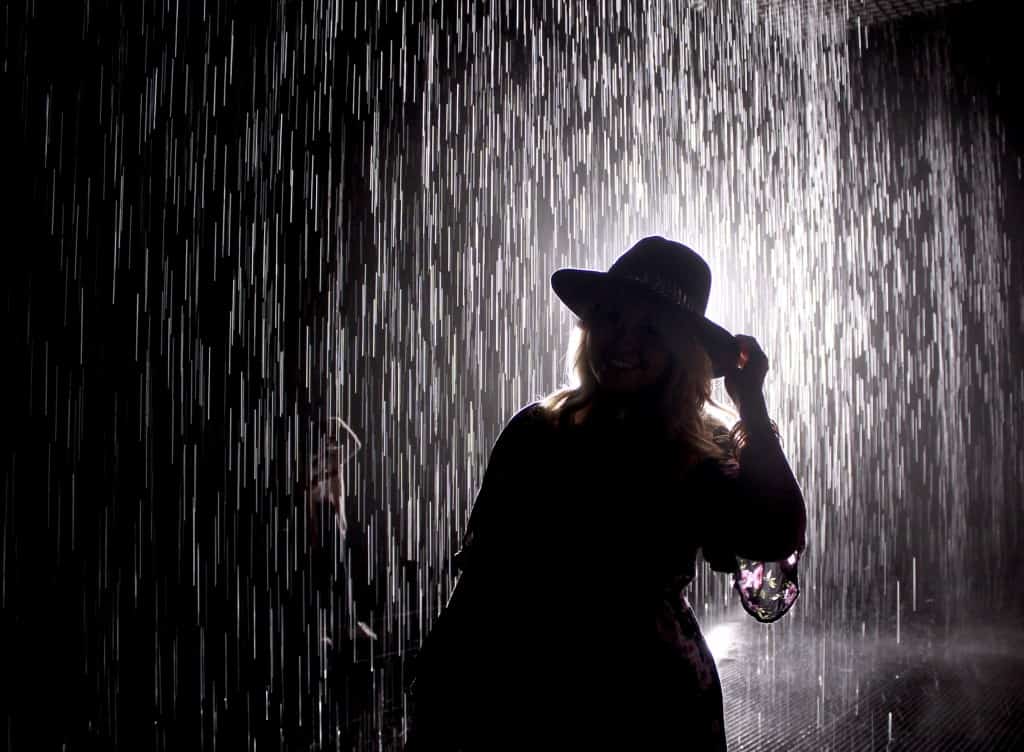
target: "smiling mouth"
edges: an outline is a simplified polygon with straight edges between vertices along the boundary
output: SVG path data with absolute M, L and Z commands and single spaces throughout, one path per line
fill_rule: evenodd
M 611 367 L 618 370 L 632 370 L 638 368 L 638 363 L 633 361 L 629 361 L 618 359 L 610 359 L 608 362 Z

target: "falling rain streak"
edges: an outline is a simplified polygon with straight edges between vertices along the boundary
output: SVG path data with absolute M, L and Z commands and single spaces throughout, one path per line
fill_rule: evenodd
M 885 635 L 923 607 L 953 621 L 966 601 L 980 611 L 1010 606 L 1024 491 L 1021 242 L 1009 236 L 1010 194 L 1020 197 L 1020 167 L 999 111 L 962 76 L 955 35 L 929 26 L 906 53 L 899 31 L 859 22 L 855 5 L 751 2 L 425 3 L 150 3 L 91 3 L 74 19 L 32 3 L 8 29 L 3 67 L 19 78 L 15 123 L 26 239 L 7 297 L 16 421 L 3 472 L 2 599 L 6 624 L 43 644 L 24 696 L 67 711 L 39 726 L 21 711 L 6 714 L 5 737 L 137 749 L 291 748 L 393 748 L 402 729 L 410 659 L 452 590 L 452 560 L 493 439 L 514 410 L 561 384 L 571 319 L 550 291 L 549 274 L 562 265 L 602 268 L 640 236 L 657 233 L 684 240 L 708 258 L 714 277 L 709 315 L 734 331 L 756 335 L 772 361 L 765 394 L 809 506 L 811 536 L 800 606 L 763 639 L 784 641 L 809 626 Z M 689 595 L 704 625 L 715 625 L 736 610 L 726 577 L 704 570 Z M 339 463 L 346 514 L 332 521 L 306 480 Z M 852 701 L 855 687 L 822 685 Z

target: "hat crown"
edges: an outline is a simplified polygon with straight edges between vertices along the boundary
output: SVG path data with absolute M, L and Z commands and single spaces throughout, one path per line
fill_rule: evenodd
M 687 246 L 660 236 L 651 236 L 641 239 L 615 261 L 608 271 L 608 275 L 638 282 L 649 288 L 657 295 L 696 314 L 703 316 L 706 310 L 711 286 L 711 272 L 707 264 L 697 253 Z

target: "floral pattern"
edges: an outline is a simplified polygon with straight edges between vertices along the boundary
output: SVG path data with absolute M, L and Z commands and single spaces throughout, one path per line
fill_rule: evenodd
M 734 575 L 734 586 L 739 595 L 743 608 L 758 621 L 770 623 L 780 619 L 795 603 L 799 595 L 797 567 L 800 556 L 799 550 L 780 562 L 758 562 L 737 557 L 738 567 Z

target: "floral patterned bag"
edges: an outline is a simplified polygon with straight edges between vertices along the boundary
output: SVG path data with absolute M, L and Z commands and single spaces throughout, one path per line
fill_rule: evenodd
M 738 568 L 734 575 L 734 586 L 740 597 L 741 603 L 746 612 L 761 622 L 773 622 L 781 618 L 795 603 L 799 595 L 797 567 L 801 552 L 797 551 L 783 561 L 769 562 L 754 561 L 737 557 Z

